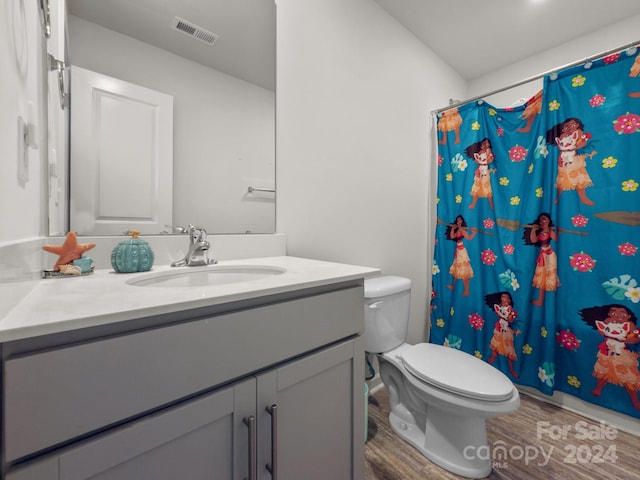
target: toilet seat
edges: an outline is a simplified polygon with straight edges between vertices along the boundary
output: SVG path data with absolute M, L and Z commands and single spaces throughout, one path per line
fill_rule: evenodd
M 401 356 L 403 365 L 409 373 L 424 382 L 456 394 L 475 399 L 490 401 L 501 401 L 509 399 L 513 394 L 513 384 L 504 374 L 492 366 L 473 356 L 457 349 L 435 344 L 421 343 L 409 347 L 402 352 Z

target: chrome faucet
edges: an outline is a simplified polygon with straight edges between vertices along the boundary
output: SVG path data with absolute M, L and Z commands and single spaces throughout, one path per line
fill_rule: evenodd
M 210 248 L 210 243 L 207 239 L 207 233 L 204 228 L 191 225 L 184 231 L 188 232 L 190 239 L 189 247 L 184 259 L 171 263 L 171 267 L 186 266 L 200 266 L 213 264 L 217 263 L 217 260 L 208 258 L 208 252 Z

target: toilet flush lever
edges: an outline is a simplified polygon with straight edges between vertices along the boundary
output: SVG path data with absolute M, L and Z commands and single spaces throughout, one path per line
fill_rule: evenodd
M 378 301 L 368 305 L 368 308 L 371 309 L 376 309 L 380 307 L 383 303 L 383 301 Z

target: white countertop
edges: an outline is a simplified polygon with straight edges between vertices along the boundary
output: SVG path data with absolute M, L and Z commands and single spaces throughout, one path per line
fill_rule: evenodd
M 218 265 L 225 266 L 245 265 L 270 266 L 287 269 L 285 273 L 258 280 L 222 285 L 199 287 L 146 287 L 130 285 L 126 282 L 149 273 L 116 274 L 112 269 L 95 270 L 94 274 L 70 278 L 54 278 L 0 283 L 0 342 L 4 342 L 150 316 L 227 303 L 362 278 L 379 274 L 379 269 L 285 256 L 236 260 L 221 261 Z M 153 267 L 152 272 L 191 270 L 204 267 L 182 267 L 178 269 L 163 265 Z

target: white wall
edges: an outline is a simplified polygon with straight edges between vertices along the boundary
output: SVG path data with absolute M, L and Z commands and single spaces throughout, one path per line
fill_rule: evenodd
M 44 38 L 41 31 L 36 1 L 4 0 L 0 4 L 0 243 L 36 237 L 46 232 L 46 215 L 43 210 L 46 194 L 42 163 L 46 161 L 46 130 L 44 121 L 46 113 L 46 103 L 42 89 L 44 72 L 41 60 Z M 29 148 L 27 166 L 28 180 L 22 182 L 18 177 L 18 146 L 19 142 L 18 121 L 19 115 L 35 126 L 38 148 Z
M 204 226 L 210 233 L 273 232 L 275 224 L 275 209 L 272 195 L 247 195 L 247 186 L 274 188 L 275 154 L 275 92 L 251 84 L 73 16 L 69 16 L 69 59 L 71 64 L 173 95 L 174 102 L 174 224 L 183 225 L 191 223 Z
M 411 341 L 422 341 L 425 337 L 430 288 L 432 225 L 428 218 L 434 193 L 430 189 L 430 111 L 447 103 L 449 97 L 464 95 L 465 83 L 455 72 L 371 0 L 277 0 L 277 190 L 277 230 L 287 234 L 288 253 L 292 255 L 378 267 L 386 274 L 407 276 L 413 280 L 412 317 L 409 335 Z
M 580 61 L 606 51 L 640 40 L 640 14 L 589 34 L 513 64 L 469 82 L 466 98 L 470 98 L 488 93 L 574 62 Z M 510 105 L 516 100 L 522 98 L 529 98 L 542 88 L 542 79 L 520 86 L 486 98 L 488 102 L 497 107 L 505 107 Z

